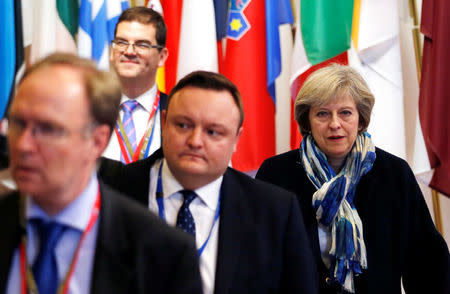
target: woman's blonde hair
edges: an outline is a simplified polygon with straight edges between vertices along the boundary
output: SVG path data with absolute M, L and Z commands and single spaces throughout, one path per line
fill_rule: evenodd
M 354 99 L 359 115 L 359 121 L 360 133 L 366 131 L 370 121 L 371 112 L 374 104 L 374 97 L 367 84 L 359 73 L 351 67 L 337 64 L 332 64 L 314 72 L 306 79 L 295 100 L 295 118 L 299 126 L 299 130 L 303 136 L 311 131 L 309 119 L 309 111 L 312 106 L 323 106 L 333 101 L 334 99 L 348 95 Z

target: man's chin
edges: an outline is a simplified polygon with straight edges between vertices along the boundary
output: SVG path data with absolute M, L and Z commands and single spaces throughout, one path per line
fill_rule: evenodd
M 21 192 L 25 194 L 36 195 L 34 194 L 39 194 L 39 193 L 41 186 L 36 183 L 34 183 L 29 181 L 18 180 L 16 183 L 17 189 Z
M 120 66 L 116 68 L 116 71 L 120 77 L 133 78 L 137 76 L 139 72 L 138 67 L 140 65 L 134 64 L 123 64 L 119 65 Z

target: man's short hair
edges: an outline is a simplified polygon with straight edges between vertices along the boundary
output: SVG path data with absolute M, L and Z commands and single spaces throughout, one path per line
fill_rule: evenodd
M 119 112 L 121 93 L 120 83 L 117 76 L 114 72 L 104 71 L 97 69 L 95 63 L 90 60 L 84 59 L 72 54 L 64 53 L 54 53 L 32 65 L 25 73 L 21 82 L 28 76 L 41 69 L 53 66 L 67 66 L 79 71 L 83 80 L 90 110 L 91 117 L 94 123 L 100 125 L 104 124 L 109 125 L 111 132 L 115 125 Z
M 134 21 L 146 25 L 150 24 L 154 26 L 156 31 L 155 36 L 157 44 L 166 47 L 166 40 L 167 28 L 163 18 L 159 13 L 152 9 L 145 7 L 139 6 L 124 10 L 119 18 L 114 32 L 114 36 L 116 36 L 117 28 L 120 23 L 125 21 L 130 22 Z M 157 49 L 160 51 L 163 49 Z
M 239 91 L 235 85 L 227 78 L 223 75 L 217 73 L 205 71 L 194 71 L 183 78 L 173 87 L 168 97 L 167 104 L 167 111 L 168 111 L 171 99 L 176 93 L 183 89 L 188 87 L 199 88 L 208 90 L 225 91 L 229 92 L 233 98 L 234 101 L 239 110 L 240 119 L 239 122 L 238 129 L 242 126 L 244 118 L 244 112 L 242 100 L 241 95 Z

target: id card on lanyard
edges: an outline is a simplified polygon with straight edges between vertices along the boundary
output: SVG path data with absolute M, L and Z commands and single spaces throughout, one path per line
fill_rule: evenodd
M 161 164 L 159 168 L 158 173 L 156 192 L 156 201 L 157 201 L 159 217 L 163 220 L 167 222 L 166 219 L 164 203 L 163 195 L 162 178 L 162 170 L 163 162 L 161 162 Z M 221 193 L 219 192 L 218 202 L 217 204 L 216 211 L 215 213 L 213 222 L 210 229 L 207 237 L 203 244 L 197 250 L 199 257 L 201 256 L 210 239 L 213 230 L 216 223 L 219 218 L 220 214 L 220 209 Z
M 68 292 L 70 281 L 74 272 L 78 259 L 83 242 L 88 234 L 92 229 L 98 218 L 100 210 L 101 200 L 99 186 L 95 202 L 90 215 L 88 223 L 80 238 L 69 268 L 65 278 L 63 279 L 58 287 L 57 294 L 67 294 Z M 39 293 L 31 267 L 26 260 L 26 255 L 27 237 L 25 233 L 19 246 L 20 267 L 21 275 L 21 293 L 24 294 L 30 293 L 35 294 L 39 294 Z M 24 196 L 21 196 L 21 224 L 26 228 L 25 211 L 25 205 Z

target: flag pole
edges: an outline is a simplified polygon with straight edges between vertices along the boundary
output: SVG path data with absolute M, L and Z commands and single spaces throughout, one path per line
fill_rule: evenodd
M 437 229 L 441 234 L 442 236 L 444 233 L 442 223 L 442 218 L 441 213 L 439 193 L 434 189 L 432 189 L 432 200 L 434 213 L 435 221 L 435 225 Z
M 417 75 L 419 83 L 420 85 L 421 75 L 422 53 L 422 47 L 420 35 L 420 25 L 419 20 L 416 3 L 416 0 L 409 0 L 410 15 L 413 20 L 413 26 L 412 31 L 414 46 L 416 65 Z
M 420 35 L 420 26 L 418 14 L 417 10 L 416 1 L 414 0 L 409 0 L 410 15 L 413 20 L 413 26 L 412 31 L 415 53 L 416 67 L 418 80 L 420 85 L 421 78 L 422 52 L 422 47 Z M 436 229 L 443 235 L 442 219 L 441 212 L 439 193 L 435 189 L 431 188 L 432 194 L 432 199 L 434 216 Z

